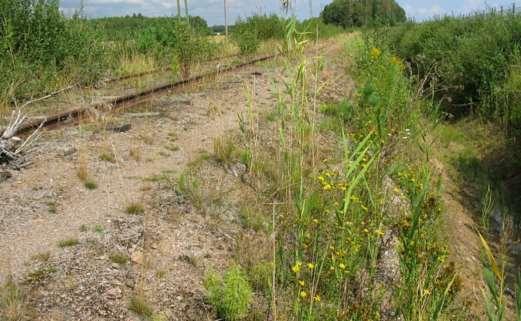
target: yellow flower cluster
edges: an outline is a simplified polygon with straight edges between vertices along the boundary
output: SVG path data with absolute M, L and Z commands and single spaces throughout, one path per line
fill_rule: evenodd
M 374 47 L 372 48 L 370 53 L 371 57 L 372 60 L 376 60 L 380 57 L 382 53 L 381 49 L 377 48 L 378 47 Z
M 396 56 L 392 56 L 391 59 L 391 64 L 397 66 L 402 70 L 406 67 L 405 66 L 403 62 L 400 58 Z
M 327 170 L 317 177 L 317 178 L 322 187 L 323 190 L 328 192 L 331 191 L 337 190 L 341 191 L 345 191 L 347 188 L 347 184 L 339 179 L 340 173 Z

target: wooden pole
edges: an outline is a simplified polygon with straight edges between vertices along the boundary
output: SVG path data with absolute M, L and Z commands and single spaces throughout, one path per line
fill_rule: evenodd
M 179 18 L 181 14 L 180 0 L 177 0 L 177 17 Z

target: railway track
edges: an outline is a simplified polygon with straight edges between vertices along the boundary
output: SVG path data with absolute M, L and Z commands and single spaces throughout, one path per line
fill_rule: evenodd
M 165 83 L 136 93 L 120 96 L 97 103 L 86 106 L 78 107 L 59 113 L 44 117 L 44 119 L 38 119 L 27 122 L 20 126 L 17 133 L 24 134 L 41 127 L 48 127 L 55 126 L 66 121 L 78 119 L 82 116 L 94 110 L 101 111 L 110 111 L 135 105 L 153 97 L 177 88 L 225 73 L 233 71 L 261 62 L 273 59 L 280 54 L 272 54 L 263 56 L 238 64 L 216 69 L 178 81 Z M 150 74 L 146 72 L 144 75 Z M 139 78 L 139 75 L 134 76 Z
M 110 84 L 118 82 L 142 77 L 159 73 L 172 71 L 170 66 L 165 68 L 159 68 L 147 71 L 126 75 L 102 80 L 102 83 L 106 84 Z M 22 108 L 26 106 L 35 102 L 40 102 L 56 96 L 62 94 L 69 92 L 76 88 L 88 88 L 92 85 L 84 86 L 79 86 L 79 82 L 66 87 L 53 92 L 47 93 L 42 96 L 38 98 L 25 101 L 21 104 Z M 201 63 L 205 64 L 217 61 L 239 57 L 242 55 L 237 53 L 214 58 L 203 61 Z

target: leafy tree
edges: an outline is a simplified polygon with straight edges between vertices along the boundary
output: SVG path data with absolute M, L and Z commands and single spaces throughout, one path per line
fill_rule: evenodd
M 338 25 L 345 28 L 352 27 L 358 27 L 366 25 L 392 25 L 397 23 L 406 21 L 406 15 L 404 9 L 394 0 L 334 0 L 332 3 L 326 6 L 321 14 L 321 16 L 325 23 Z

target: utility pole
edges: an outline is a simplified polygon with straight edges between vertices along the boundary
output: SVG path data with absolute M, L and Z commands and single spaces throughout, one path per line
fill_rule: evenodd
M 181 14 L 180 0 L 177 0 L 177 17 L 179 18 Z
M 189 14 L 188 4 L 188 0 L 184 0 L 185 10 L 186 17 L 188 22 L 190 21 Z
M 228 37 L 228 27 L 227 10 L 227 0 L 224 0 L 224 12 L 225 28 L 225 36 Z
M 311 0 L 309 0 L 310 17 L 310 19 L 313 18 L 313 1 Z

